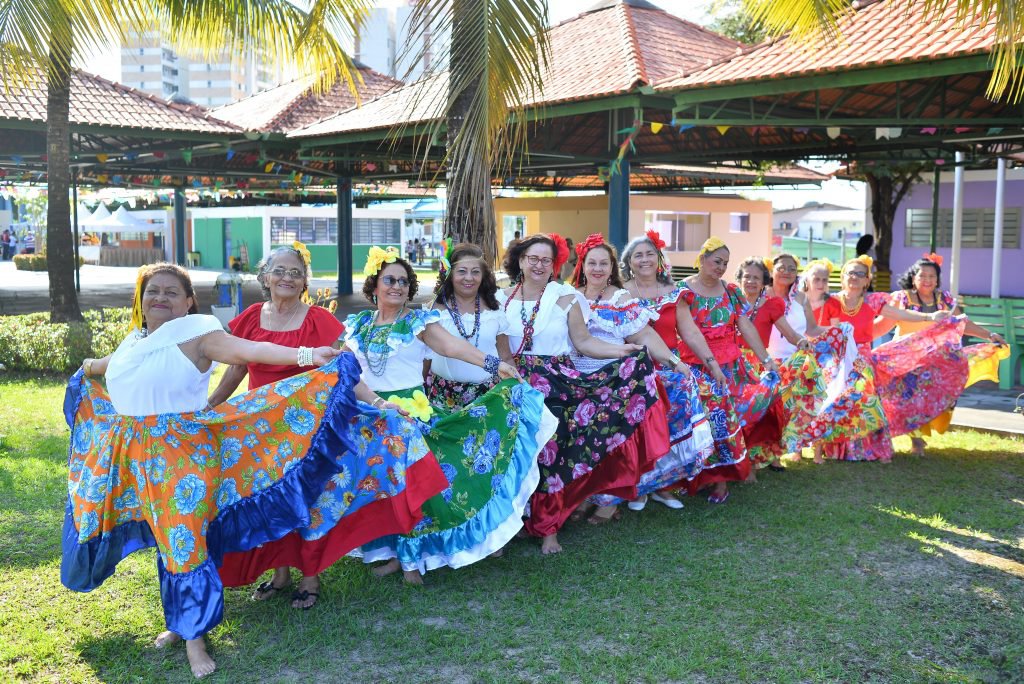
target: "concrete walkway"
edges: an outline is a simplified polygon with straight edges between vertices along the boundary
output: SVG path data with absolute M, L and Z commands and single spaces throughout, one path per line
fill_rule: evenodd
M 1016 397 L 1024 388 L 1013 391 L 1000 391 L 995 383 L 982 382 L 964 392 L 954 412 L 953 423 L 954 427 L 974 429 L 1024 436 L 1024 415 L 1014 412 Z M 81 268 L 81 289 L 79 300 L 83 310 L 130 306 L 137 269 L 133 267 L 110 267 L 86 265 Z M 0 263 L 0 316 L 49 310 L 48 277 L 46 273 L 18 271 L 10 261 Z M 201 311 L 209 311 L 209 306 L 218 300 L 215 283 L 222 271 L 190 270 Z M 362 279 L 354 281 L 355 294 L 339 298 L 336 315 L 341 321 L 350 314 L 369 307 L 369 302 L 361 295 Z M 254 277 L 249 276 L 243 287 L 243 305 L 262 300 L 262 292 Z M 336 280 L 312 279 L 311 290 L 329 288 L 334 292 L 338 286 Z M 422 304 L 431 298 L 432 278 L 430 284 L 422 284 L 416 301 Z

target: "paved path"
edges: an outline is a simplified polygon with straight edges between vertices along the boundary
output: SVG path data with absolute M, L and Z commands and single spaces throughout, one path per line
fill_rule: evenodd
M 968 389 L 961 398 L 954 412 L 953 426 L 985 430 L 1024 436 L 1024 415 L 1013 412 L 1018 391 L 1002 391 L 993 383 L 985 382 Z M 82 288 L 78 299 L 83 309 L 129 306 L 134 289 L 136 268 L 85 265 L 81 269 Z M 10 261 L 0 263 L 0 316 L 49 310 L 47 273 L 17 271 Z M 191 270 L 190 274 L 199 300 L 200 310 L 209 311 L 209 306 L 218 299 L 214 284 L 222 271 Z M 354 282 L 355 294 L 339 298 L 336 316 L 342 320 L 349 314 L 368 308 L 369 304 L 361 294 L 362 280 Z M 243 303 L 247 305 L 262 300 L 262 293 L 254 277 L 248 277 L 243 288 Z M 310 289 L 327 288 L 336 289 L 336 280 L 313 279 Z M 422 287 L 417 300 L 422 303 L 429 299 L 431 287 Z

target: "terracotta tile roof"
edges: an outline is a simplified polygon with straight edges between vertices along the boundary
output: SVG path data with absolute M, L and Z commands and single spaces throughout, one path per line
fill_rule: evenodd
M 763 79 L 771 79 L 923 60 L 933 60 L 988 52 L 994 44 L 994 18 L 978 18 L 965 27 L 955 28 L 956 3 L 948 2 L 938 14 L 926 16 L 923 0 L 896 3 L 886 1 L 867 3 L 862 0 L 858 8 L 840 22 L 840 39 L 835 42 L 823 42 L 815 45 L 797 42 L 785 38 L 751 47 L 702 69 L 687 69 L 656 84 L 658 90 L 677 90 Z
M 310 76 L 291 81 L 241 100 L 212 110 L 212 115 L 248 130 L 282 133 L 312 124 L 320 120 L 356 106 L 357 102 L 345 80 L 339 78 L 326 92 L 318 93 L 314 90 L 314 77 Z M 401 85 L 399 81 L 360 64 L 358 69 L 364 81 L 356 86 L 362 103 L 372 100 Z
M 625 93 L 669 75 L 705 66 L 709 61 L 734 54 L 740 44 L 668 13 L 642 0 L 610 0 L 549 29 L 550 57 L 543 88 L 529 104 L 547 105 Z M 428 104 L 446 93 L 447 75 L 441 75 L 394 90 L 380 99 L 304 129 L 292 131 L 290 136 L 308 137 L 383 128 L 401 121 L 421 122 L 427 120 L 434 109 Z
M 70 121 L 71 125 L 113 127 L 141 130 L 222 134 L 237 134 L 240 130 L 232 124 L 221 121 L 210 115 L 207 110 L 199 106 L 171 103 L 156 97 L 76 69 L 72 76 L 70 102 Z M 45 123 L 47 99 L 45 80 L 41 78 L 9 92 L 0 83 L 0 119 Z

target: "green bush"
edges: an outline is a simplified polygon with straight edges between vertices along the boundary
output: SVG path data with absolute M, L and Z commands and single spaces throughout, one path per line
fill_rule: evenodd
M 126 308 L 84 312 L 85 323 L 49 323 L 49 313 L 35 313 L 23 315 L 0 317 L 0 362 L 10 370 L 40 371 L 66 373 L 72 372 L 88 357 L 98 358 L 112 353 L 127 334 L 130 320 L 130 310 Z
M 20 254 L 13 257 L 14 264 L 17 270 L 30 271 L 47 271 L 47 258 L 45 253 L 39 254 Z M 84 265 L 84 258 L 79 256 L 79 266 Z

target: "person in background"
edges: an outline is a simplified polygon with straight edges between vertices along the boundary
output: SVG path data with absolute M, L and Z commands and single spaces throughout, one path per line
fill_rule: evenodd
M 573 239 L 567 237 L 565 241 L 570 253 L 568 260 L 562 267 L 557 275 L 559 281 L 567 283 L 571 280 L 579 258 L 574 247 Z
M 0 235 L 0 259 L 7 260 L 10 258 L 9 249 L 9 244 L 10 230 L 6 228 Z

